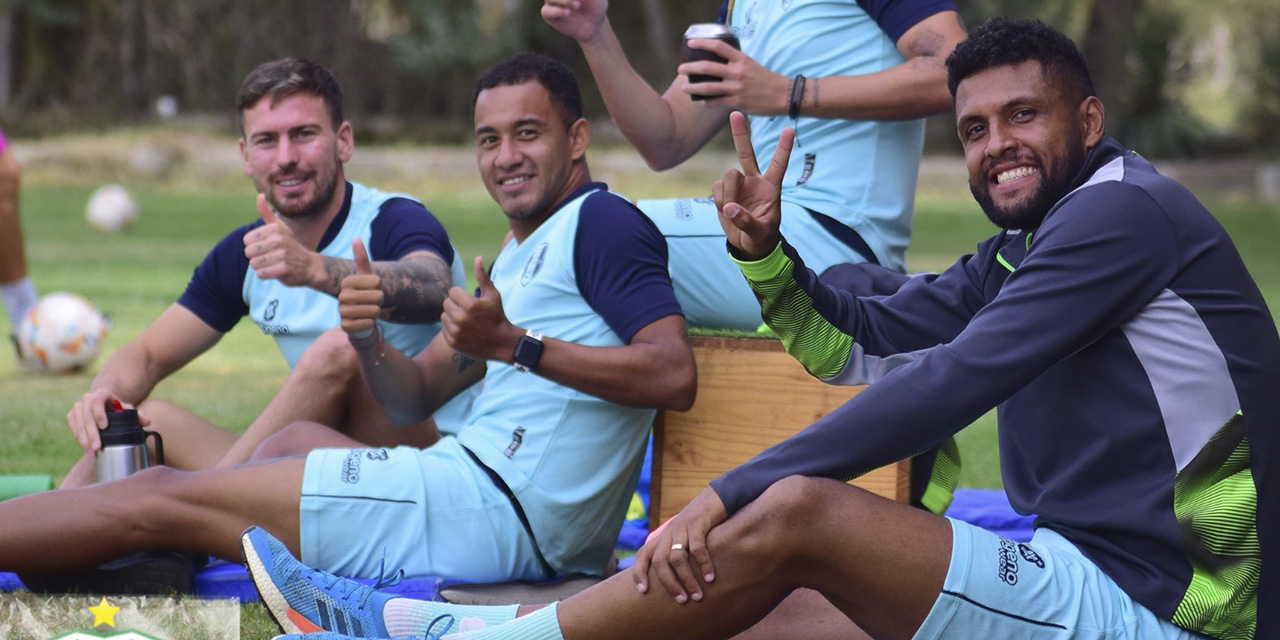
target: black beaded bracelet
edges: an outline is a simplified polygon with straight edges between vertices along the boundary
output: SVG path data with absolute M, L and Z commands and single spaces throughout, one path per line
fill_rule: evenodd
M 804 75 L 799 74 L 794 77 L 791 92 L 789 106 L 789 117 L 794 120 L 798 118 L 800 113 L 801 105 L 803 98 L 806 79 Z

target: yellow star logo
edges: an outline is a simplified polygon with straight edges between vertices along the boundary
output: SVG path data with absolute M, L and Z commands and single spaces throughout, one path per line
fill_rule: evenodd
M 93 613 L 95 618 L 94 627 L 104 624 L 115 627 L 114 617 L 116 613 L 120 611 L 120 607 L 113 606 L 108 603 L 104 596 L 99 605 L 92 607 L 88 607 L 89 611 Z

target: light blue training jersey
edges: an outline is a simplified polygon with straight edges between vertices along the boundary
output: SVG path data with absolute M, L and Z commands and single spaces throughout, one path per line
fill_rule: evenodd
M 783 128 L 793 125 L 797 134 L 782 189 L 782 200 L 826 215 L 857 231 L 871 248 L 882 266 L 904 272 L 918 170 L 924 140 L 924 120 L 864 121 L 850 119 L 749 115 L 753 147 L 762 168 L 772 157 Z M 840 75 L 861 75 L 882 71 L 906 61 L 878 22 L 855 0 L 738 0 L 732 4 L 729 23 L 740 41 L 742 51 L 771 71 L 791 78 L 799 74 L 812 78 Z
M 522 373 L 506 363 L 491 361 L 468 423 L 458 435 L 458 441 L 505 480 L 526 513 L 537 544 L 548 563 L 557 573 L 598 573 L 611 554 L 638 475 L 655 410 L 625 407 L 565 386 L 532 373 Z M 663 316 L 680 312 L 665 271 L 665 248 L 657 231 L 631 204 L 595 182 L 571 198 L 523 242 L 510 241 L 497 256 L 491 270 L 492 281 L 501 294 L 505 314 L 514 325 L 541 332 L 546 337 L 597 347 L 622 346 L 633 336 L 620 337 L 584 294 L 591 289 L 588 279 L 610 278 L 609 274 L 579 273 L 581 247 L 577 244 L 580 220 L 593 215 L 593 234 L 584 240 L 613 264 L 589 263 L 595 271 L 627 272 L 637 260 L 625 253 L 631 245 L 646 244 L 652 275 L 662 282 L 651 288 L 643 286 L 644 276 L 628 280 L 629 288 L 641 294 L 659 290 L 658 296 L 631 295 L 630 310 L 638 329 Z M 617 235 L 626 237 L 627 247 L 609 247 Z
M 262 280 L 253 269 L 248 269 L 244 277 L 242 293 L 245 301 L 249 306 L 249 316 L 263 332 L 272 336 L 292 370 L 305 350 L 324 332 L 338 326 L 339 315 L 337 298 L 306 287 L 289 287 L 276 280 Z M 371 226 L 386 201 L 394 198 L 417 199 L 405 194 L 384 192 L 355 182 L 349 182 L 352 188 L 349 209 L 345 222 L 330 242 L 318 251 L 322 256 L 353 260 L 352 241 L 360 237 L 367 248 L 371 246 Z M 416 355 L 440 332 L 441 323 L 395 323 L 377 320 L 385 341 L 408 356 Z M 455 433 L 465 421 L 472 401 L 478 393 L 476 389 L 464 391 L 444 405 L 432 416 L 442 433 Z M 460 255 L 455 248 L 451 265 L 453 286 L 466 287 L 466 275 Z
M 319 294 L 311 288 L 286 286 L 277 280 L 263 280 L 250 268 L 245 275 L 242 289 L 244 300 L 249 304 L 249 316 L 262 331 L 272 336 L 292 369 L 303 352 L 322 333 L 337 326 L 339 316 L 337 299 L 331 295 Z M 415 199 L 408 195 L 388 193 L 353 182 L 350 208 L 345 222 L 332 240 L 318 251 L 322 256 L 353 260 L 352 241 L 358 237 L 369 247 L 371 226 L 383 203 L 392 198 Z M 422 350 L 440 330 L 440 323 L 420 324 L 401 324 L 378 320 L 385 341 L 411 357 Z M 466 286 L 465 271 L 459 256 L 455 250 L 451 267 L 454 286 Z

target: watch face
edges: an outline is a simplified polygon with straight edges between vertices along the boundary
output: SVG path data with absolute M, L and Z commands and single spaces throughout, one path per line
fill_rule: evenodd
M 543 344 L 540 340 L 527 335 L 521 337 L 513 353 L 513 358 L 516 368 L 522 371 L 528 371 L 537 365 L 539 359 L 543 348 Z

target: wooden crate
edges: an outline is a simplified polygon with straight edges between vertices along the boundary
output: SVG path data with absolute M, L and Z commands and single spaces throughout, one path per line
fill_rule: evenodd
M 779 340 L 696 336 L 691 339 L 698 369 L 697 401 L 688 412 L 660 412 L 655 424 L 650 513 L 651 529 L 678 512 L 714 478 L 796 432 L 847 401 L 863 388 L 827 385 L 809 375 L 799 363 L 785 353 Z M 872 471 L 851 483 L 893 500 L 909 501 L 910 461 L 906 460 Z

